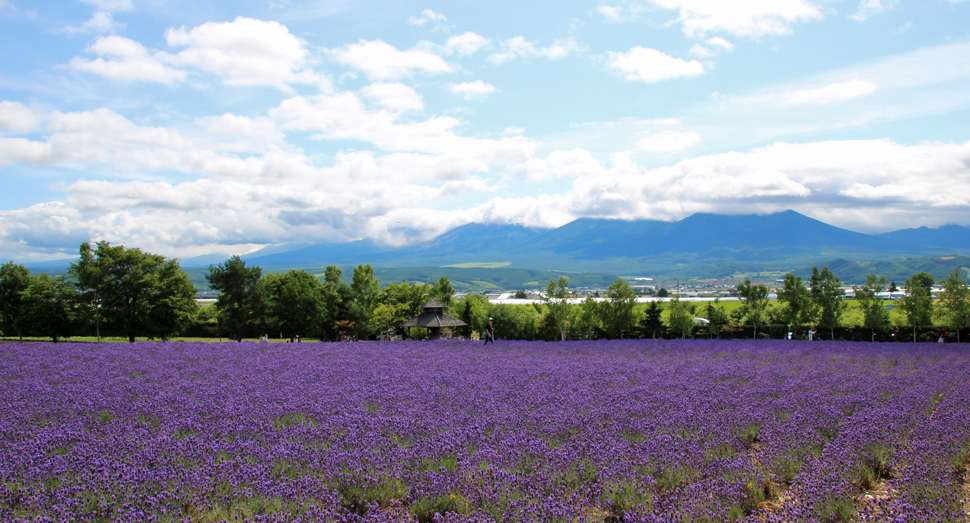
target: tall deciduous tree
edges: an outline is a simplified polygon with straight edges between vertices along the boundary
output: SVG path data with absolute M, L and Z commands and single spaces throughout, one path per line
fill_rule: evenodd
M 23 294 L 30 285 L 30 277 L 29 270 L 22 265 L 14 264 L 11 260 L 0 266 L 0 330 L 7 334 L 15 332 L 22 341 L 24 321 L 22 307 Z
M 906 294 L 901 300 L 901 306 L 909 324 L 913 330 L 913 342 L 917 341 L 918 328 L 932 325 L 933 302 L 931 292 L 932 285 L 935 283 L 935 279 L 930 273 L 920 272 L 905 280 Z
M 609 339 L 622 338 L 624 333 L 630 335 L 637 324 L 635 311 L 636 301 L 636 295 L 628 283 L 621 279 L 617 279 L 607 288 L 607 300 L 601 304 L 600 309 L 602 316 L 602 325 Z
M 262 276 L 262 270 L 259 266 L 247 267 L 245 262 L 238 256 L 233 256 L 221 264 L 209 267 L 209 271 L 205 277 L 211 288 L 220 292 L 215 305 L 220 326 L 228 332 L 230 337 L 238 341 L 251 334 L 256 323 L 263 318 L 265 301 L 259 286 Z
M 349 315 L 354 324 L 354 329 L 358 336 L 365 338 L 374 332 L 375 328 L 371 323 L 374 308 L 377 304 L 379 293 L 379 282 L 375 275 L 372 267 L 368 264 L 360 264 L 354 270 L 350 287 L 353 300 L 349 308 Z
M 80 244 L 78 261 L 71 263 L 68 274 L 75 279 L 80 295 L 79 300 L 86 304 L 88 314 L 94 321 L 97 340 L 100 344 L 101 338 L 100 330 L 101 326 L 103 293 L 106 279 L 106 270 L 103 264 L 104 260 L 98 257 L 88 241 Z
M 321 337 L 327 327 L 325 323 L 328 317 L 324 292 L 324 284 L 315 276 L 303 270 L 291 270 L 283 274 L 271 274 L 264 278 L 267 291 L 270 315 L 276 323 L 275 327 L 288 336 Z
M 728 324 L 729 320 L 728 314 L 720 304 L 719 299 L 716 297 L 714 301 L 708 303 L 705 309 L 705 317 L 709 322 L 709 329 L 712 334 L 715 333 L 718 338 L 722 327 Z
M 768 288 L 765 284 L 753 285 L 747 277 L 744 282 L 737 286 L 739 297 L 742 302 L 741 310 L 743 314 L 753 326 L 753 337 L 757 338 L 757 332 L 765 313 L 768 303 Z
M 782 312 L 782 318 L 792 329 L 792 333 L 797 336 L 797 330 L 799 325 L 805 320 L 811 306 L 811 295 L 809 290 L 804 284 L 800 277 L 788 272 L 785 277 L 783 288 L 777 292 L 779 302 L 783 303 L 785 306 Z
M 136 248 L 127 249 L 123 246 L 112 246 L 106 242 L 98 242 L 95 254 L 104 270 L 103 307 L 105 319 L 128 336 L 130 342 L 134 342 L 137 335 L 159 336 L 163 339 L 178 332 L 191 318 L 197 307 L 194 298 L 194 287 L 176 260 L 167 260 L 161 256 L 143 252 Z
M 584 334 L 587 339 L 594 339 L 594 334 L 602 329 L 602 319 L 601 303 L 591 296 L 587 296 L 583 302 L 579 305 L 579 310 L 574 319 L 574 332 L 579 332 Z
M 561 340 L 565 341 L 568 328 L 570 312 L 570 307 L 568 303 L 568 279 L 561 275 L 557 281 L 550 279 L 543 300 L 549 310 L 547 321 L 555 325 L 560 335 Z
M 813 304 L 817 310 L 820 328 L 829 328 L 832 340 L 834 338 L 834 329 L 840 325 L 845 310 L 844 293 L 841 287 L 841 281 L 826 266 L 820 271 L 814 266 L 810 280 L 811 296 Z
M 692 303 L 681 301 L 679 296 L 675 296 L 671 301 L 668 308 L 670 312 L 668 321 L 670 329 L 674 334 L 681 334 L 681 338 L 686 338 L 688 334 L 692 334 L 694 323 L 694 312 Z
M 939 314 L 942 324 L 953 330 L 957 333 L 957 341 L 960 342 L 960 330 L 967 327 L 970 320 L 970 290 L 966 280 L 962 277 L 959 267 L 955 269 L 941 281 L 944 290 L 940 293 Z
M 878 297 L 878 294 L 886 290 L 889 282 L 885 276 L 879 277 L 875 274 L 868 274 L 865 286 L 861 287 L 854 287 L 856 299 L 859 301 L 864 317 L 863 323 L 866 328 L 870 328 L 871 332 L 871 340 L 875 342 L 875 333 L 885 331 L 891 324 L 889 312 Z
M 26 328 L 32 335 L 50 337 L 55 344 L 62 338 L 70 337 L 78 325 L 79 317 L 77 309 L 77 295 L 72 285 L 63 278 L 52 278 L 46 274 L 30 277 L 30 284 L 23 294 L 22 311 Z

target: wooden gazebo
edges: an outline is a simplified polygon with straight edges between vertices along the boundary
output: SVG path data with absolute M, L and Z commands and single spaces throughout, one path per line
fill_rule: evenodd
M 440 338 L 442 328 L 454 328 L 468 326 L 465 322 L 444 313 L 445 304 L 433 299 L 423 305 L 423 312 L 418 316 L 402 324 L 401 327 L 412 328 L 412 327 L 425 328 L 429 330 L 429 338 Z

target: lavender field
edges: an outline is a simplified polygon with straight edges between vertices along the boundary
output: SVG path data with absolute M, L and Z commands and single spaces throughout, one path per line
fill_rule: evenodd
M 379 342 L 352 344 L 149 343 L 135 344 L 0 344 L 0 521 L 562 521 L 966 521 L 964 484 L 970 453 L 970 353 L 964 345 L 820 343 L 774 341 L 630 340 L 564 343 L 500 342 L 485 349 L 473 342 Z

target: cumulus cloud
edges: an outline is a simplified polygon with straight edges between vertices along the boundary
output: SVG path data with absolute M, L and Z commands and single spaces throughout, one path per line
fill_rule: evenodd
M 704 68 L 697 60 L 687 61 L 667 55 L 657 50 L 636 46 L 626 53 L 616 52 L 610 52 L 607 62 L 607 67 L 623 77 L 626 81 L 639 81 L 651 83 L 682 77 L 695 77 L 703 74 Z
M 79 26 L 69 26 L 60 30 L 60 32 L 70 34 L 83 34 L 87 33 L 104 34 L 116 31 L 124 27 L 124 24 L 119 23 L 114 20 L 113 15 L 115 13 L 131 11 L 134 7 L 130 0 L 82 0 L 83 2 L 93 6 L 95 9 L 91 18 L 83 23 Z
M 433 26 L 434 30 L 447 30 L 447 19 L 445 15 L 441 13 L 438 13 L 430 9 L 426 9 L 418 16 L 411 15 L 406 22 L 411 25 L 422 27 L 426 25 L 430 25 Z
M 171 59 L 172 63 L 191 67 L 220 76 L 229 85 L 261 85 L 274 87 L 291 92 L 290 83 L 319 83 L 323 80 L 308 69 L 308 53 L 305 42 L 290 33 L 286 27 L 276 21 L 263 21 L 238 16 L 233 22 L 208 22 L 188 30 L 184 27 L 166 31 L 166 40 L 169 46 L 185 48 Z
M 480 100 L 497 91 L 493 85 L 477 79 L 476 81 L 457 84 L 452 87 L 451 91 L 467 100 Z
M 421 95 L 416 92 L 412 87 L 399 83 L 373 83 L 361 89 L 361 94 L 365 97 L 392 111 L 403 111 L 420 110 L 424 107 Z
M 787 95 L 787 100 L 794 104 L 826 104 L 850 100 L 867 96 L 876 91 L 877 86 L 871 82 L 855 79 L 849 81 L 830 84 L 822 87 L 795 91 Z
M 709 38 L 706 42 L 706 46 L 699 43 L 693 45 L 690 50 L 690 55 L 702 58 L 709 58 L 717 55 L 723 52 L 729 52 L 735 50 L 735 45 L 721 37 L 716 36 Z
M 449 37 L 445 45 L 446 49 L 460 56 L 469 56 L 474 54 L 484 47 L 488 45 L 491 41 L 473 32 L 465 32 L 464 34 Z
M 38 128 L 41 120 L 39 116 L 31 109 L 19 102 L 4 101 L 0 101 L 0 128 L 18 133 L 28 133 Z
M 395 47 L 380 40 L 368 41 L 362 40 L 357 43 L 344 46 L 330 50 L 330 54 L 340 64 L 360 70 L 372 80 L 393 80 L 412 76 L 416 72 L 427 74 L 436 74 L 453 72 L 453 68 L 444 61 L 441 57 L 426 51 L 415 49 L 404 51 L 399 50 Z
M 723 33 L 741 37 L 757 38 L 766 36 L 791 34 L 792 24 L 823 19 L 826 13 L 823 2 L 812 0 L 778 0 L 739 2 L 726 2 L 718 0 L 629 0 L 597 8 L 597 12 L 608 20 L 615 22 L 635 20 L 658 8 L 678 12 L 678 18 L 672 22 L 680 25 L 685 35 L 692 37 L 703 37 L 713 33 Z
M 521 36 L 518 36 L 501 42 L 502 51 L 489 55 L 488 61 L 496 65 L 500 65 L 518 58 L 526 59 L 535 58 L 543 58 L 551 60 L 563 59 L 572 53 L 582 50 L 583 46 L 572 37 L 555 40 L 551 46 L 541 47 Z
M 898 0 L 861 0 L 854 15 L 851 17 L 858 22 L 862 22 L 873 16 L 877 15 L 888 9 L 891 9 L 898 5 Z
M 663 131 L 645 137 L 638 140 L 636 145 L 637 149 L 657 153 L 670 153 L 679 151 L 692 146 L 700 142 L 701 138 L 699 134 L 692 132 Z
M 86 51 L 101 57 L 89 60 L 74 56 L 69 63 L 70 67 L 80 71 L 101 75 L 114 80 L 129 82 L 153 82 L 171 85 L 186 79 L 186 72 L 169 66 L 162 62 L 165 57 L 164 53 L 150 54 L 143 45 L 130 39 L 118 36 L 99 37 L 95 43 L 88 47 Z

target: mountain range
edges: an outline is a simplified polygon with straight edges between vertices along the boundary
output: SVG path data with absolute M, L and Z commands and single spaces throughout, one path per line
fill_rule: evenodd
M 970 254 L 970 228 L 952 225 L 934 229 L 923 227 L 872 235 L 841 229 L 790 210 L 768 215 L 730 215 L 696 214 L 675 222 L 648 220 L 629 221 L 583 218 L 554 229 L 535 230 L 516 225 L 465 224 L 426 242 L 399 248 L 391 248 L 366 239 L 354 242 L 316 244 L 282 252 L 266 253 L 257 252 L 242 257 L 251 263 L 270 268 L 341 266 L 369 263 L 376 267 L 416 267 L 498 263 L 539 270 L 600 271 L 627 272 L 662 267 L 767 263 L 794 267 L 819 260 L 839 258 L 852 261 L 881 260 L 896 258 Z M 183 261 L 183 266 L 193 267 L 192 259 Z

